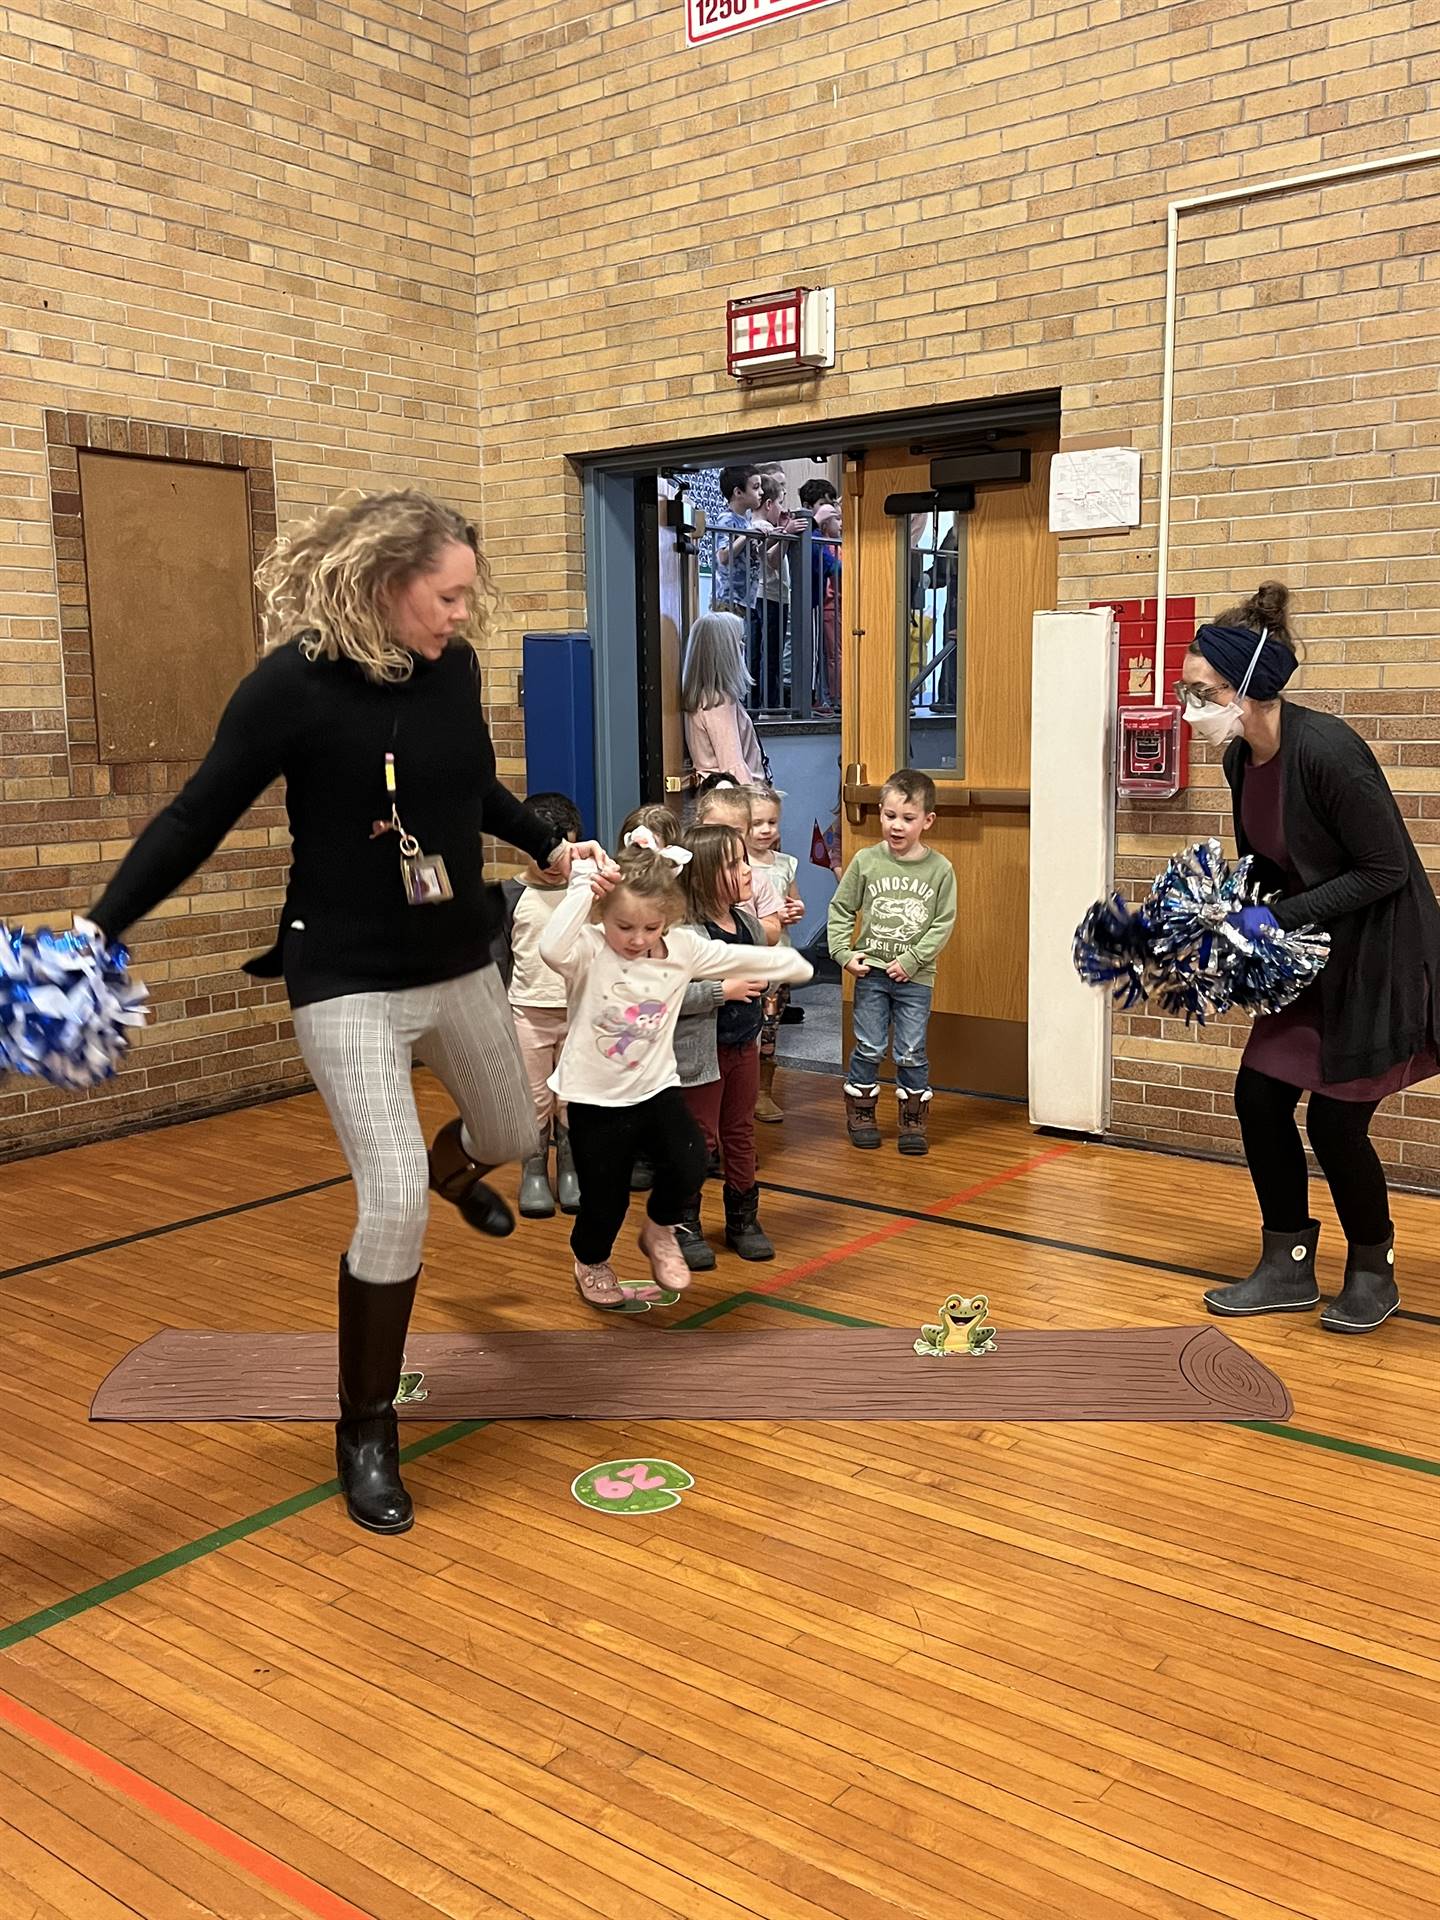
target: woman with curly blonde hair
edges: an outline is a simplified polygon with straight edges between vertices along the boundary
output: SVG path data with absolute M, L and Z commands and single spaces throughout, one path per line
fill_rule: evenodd
M 419 1270 L 430 1188 L 452 1202 L 478 1232 L 509 1234 L 515 1221 L 483 1174 L 534 1148 L 535 1116 L 504 993 L 490 960 L 499 914 L 483 873 L 482 834 L 496 835 L 562 879 L 577 853 L 603 859 L 602 849 L 565 842 L 500 784 L 482 705 L 478 656 L 491 582 L 474 530 L 458 513 L 414 489 L 343 500 L 283 537 L 259 570 L 267 653 L 231 696 L 206 759 L 178 797 L 139 835 L 89 919 L 114 941 L 193 875 L 267 786 L 283 777 L 294 853 L 277 943 L 246 970 L 286 981 L 302 1055 L 329 1111 L 356 1183 L 357 1225 L 340 1267 L 338 1472 L 352 1519 L 375 1532 L 402 1532 L 414 1521 L 400 1477 L 394 1401 Z M 409 1078 L 413 1057 L 435 1071 L 461 1112 L 426 1149 Z

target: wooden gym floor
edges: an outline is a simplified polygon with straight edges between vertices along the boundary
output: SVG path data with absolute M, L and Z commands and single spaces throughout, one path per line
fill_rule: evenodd
M 317 1099 L 303 1098 L 6 1167 L 0 1209 L 6 1389 L 0 1427 L 0 1920 L 234 1917 L 774 1920 L 1126 1920 L 1432 1919 L 1440 1886 L 1440 1629 L 1434 1601 L 1440 1464 L 1440 1201 L 1396 1199 L 1404 1315 L 1364 1341 L 1322 1336 L 1312 1316 L 1235 1324 L 1228 1329 L 1287 1380 L 1297 1409 L 1286 1427 L 544 1424 L 407 1429 L 417 1529 L 391 1542 L 358 1533 L 334 1499 L 328 1428 L 87 1426 L 90 1393 L 126 1350 L 163 1326 L 327 1329 L 351 1194 Z M 950 1289 L 990 1291 L 999 1327 L 1196 1324 L 1207 1278 L 1249 1270 L 1254 1211 L 1243 1170 L 1038 1138 L 1011 1105 L 937 1098 L 929 1160 L 853 1154 L 842 1141 L 836 1080 L 788 1074 L 786 1128 L 761 1130 L 773 1266 L 722 1260 L 680 1307 L 627 1325 L 662 1338 L 665 1320 L 726 1330 L 794 1324 L 793 1315 L 918 1326 Z M 560 1219 L 482 1244 L 442 1206 L 432 1224 L 417 1327 L 594 1326 L 569 1287 Z M 569 1493 L 581 1468 L 620 1455 L 673 1459 L 696 1477 L 679 1509 L 631 1520 L 586 1512 Z M 1326 1290 L 1339 1272 L 1339 1238 L 1323 1206 Z

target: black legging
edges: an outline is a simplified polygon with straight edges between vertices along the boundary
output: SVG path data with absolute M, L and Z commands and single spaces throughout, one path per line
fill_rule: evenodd
M 1247 1161 L 1267 1231 L 1290 1233 L 1309 1223 L 1307 1162 L 1295 1114 L 1302 1089 L 1242 1065 L 1236 1081 L 1235 1102 Z M 1379 1102 L 1351 1102 L 1311 1093 L 1307 1116 L 1309 1140 L 1328 1184 L 1346 1239 L 1355 1246 L 1373 1246 L 1385 1241 L 1391 1229 L 1385 1174 L 1368 1132 Z

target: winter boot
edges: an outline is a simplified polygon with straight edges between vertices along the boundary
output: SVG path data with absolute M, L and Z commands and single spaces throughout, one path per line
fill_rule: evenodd
M 340 1266 L 338 1341 L 340 1418 L 336 1426 L 336 1453 L 338 1477 L 350 1517 L 360 1526 L 376 1533 L 401 1533 L 413 1525 L 413 1505 L 400 1479 L 398 1431 L 394 1402 L 400 1381 L 406 1335 L 419 1275 L 401 1283 L 372 1283 L 356 1279 L 343 1259 Z
M 844 1094 L 848 1137 L 852 1146 L 863 1149 L 878 1149 L 881 1145 L 881 1137 L 876 1121 L 876 1107 L 879 1095 L 879 1085 L 864 1089 L 847 1082 L 844 1087 Z
M 495 1190 L 486 1184 L 483 1175 L 492 1169 L 478 1164 L 464 1147 L 462 1122 L 457 1117 L 437 1134 L 429 1152 L 429 1182 L 432 1189 L 457 1207 L 467 1224 L 478 1231 L 494 1237 L 504 1237 L 514 1232 L 516 1220 L 508 1205 Z
M 725 1239 L 728 1246 L 743 1260 L 755 1262 L 774 1259 L 774 1248 L 758 1222 L 759 1188 L 757 1183 L 744 1193 L 727 1185 L 724 1189 L 724 1201 L 726 1217 Z
M 677 1241 L 688 1269 L 692 1272 L 711 1272 L 716 1267 L 716 1254 L 706 1239 L 701 1217 L 701 1199 L 697 1196 L 687 1204 L 685 1216 L 675 1229 Z
M 580 1206 L 580 1188 L 568 1128 L 557 1123 L 555 1130 L 556 1160 L 556 1188 L 561 1213 L 571 1216 L 577 1214 Z
M 897 1088 L 899 1107 L 899 1127 L 898 1151 L 903 1155 L 919 1156 L 928 1154 L 929 1148 L 927 1129 L 929 1106 L 933 1095 L 928 1088 L 919 1093 Z
M 521 1216 L 528 1219 L 549 1218 L 555 1214 L 555 1195 L 549 1177 L 548 1138 L 536 1152 L 523 1162 L 518 1203 Z
M 777 1062 L 772 1056 L 762 1058 L 759 1064 L 759 1090 L 754 1111 L 755 1120 L 771 1125 L 784 1121 L 784 1112 L 772 1096 Z
M 1243 1280 L 1205 1291 L 1204 1303 L 1212 1314 L 1234 1316 L 1306 1311 L 1318 1304 L 1319 1292 L 1314 1268 L 1320 1225 L 1312 1220 L 1303 1228 L 1288 1232 L 1262 1231 L 1262 1258 L 1250 1276 Z
M 1382 1242 L 1372 1246 L 1349 1245 L 1341 1294 L 1322 1309 L 1320 1320 L 1323 1329 L 1337 1333 L 1358 1334 L 1374 1330 L 1398 1308 L 1400 1301 L 1394 1274 L 1393 1227 L 1390 1235 Z

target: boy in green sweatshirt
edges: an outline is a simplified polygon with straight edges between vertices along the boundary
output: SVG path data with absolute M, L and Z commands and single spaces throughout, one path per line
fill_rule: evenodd
M 846 870 L 830 905 L 827 930 L 829 950 L 838 964 L 855 978 L 853 1010 L 854 1046 L 844 1088 L 848 1135 L 853 1146 L 872 1150 L 882 1143 L 876 1119 L 879 1067 L 893 1039 L 900 1123 L 899 1150 L 903 1155 L 928 1153 L 927 1120 L 931 1097 L 926 1043 L 936 959 L 953 931 L 956 914 L 956 881 L 951 863 L 923 842 L 935 819 L 936 789 L 928 775 L 906 767 L 892 774 L 880 791 L 880 843 L 859 851 Z

